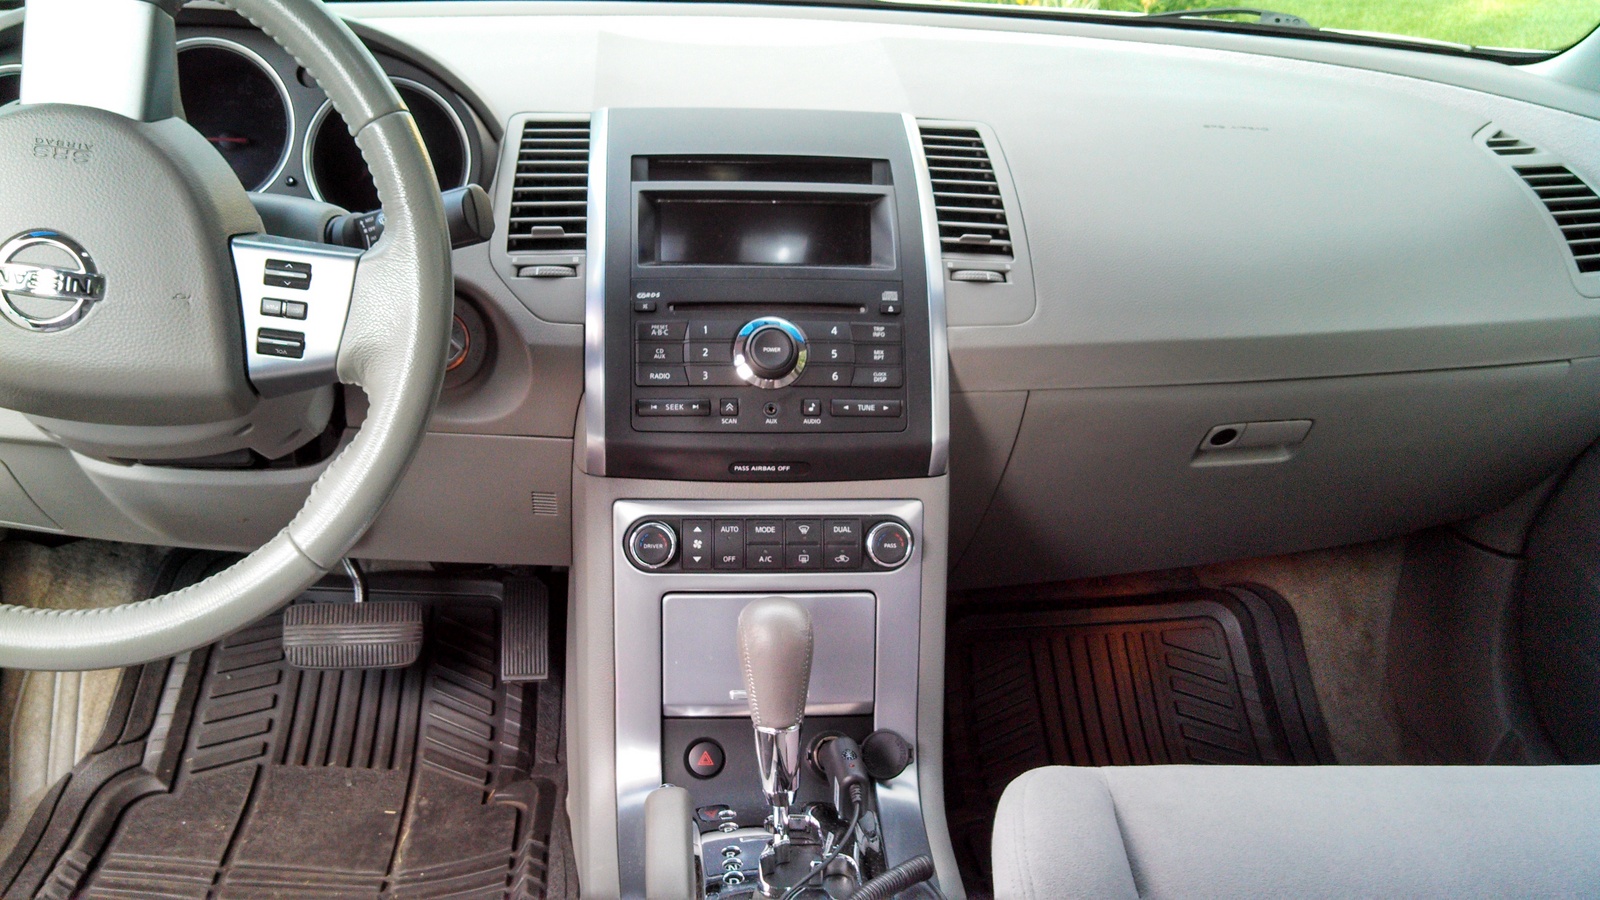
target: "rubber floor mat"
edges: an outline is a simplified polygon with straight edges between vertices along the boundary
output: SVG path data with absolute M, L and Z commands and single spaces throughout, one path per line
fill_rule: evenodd
M 991 611 L 1019 598 L 1013 591 L 998 595 L 995 604 L 971 603 L 950 622 L 947 681 L 946 793 L 952 835 L 968 889 L 981 897 L 990 889 L 990 840 L 995 810 L 1004 787 L 1026 770 L 1047 765 L 1100 766 L 1197 763 L 1278 765 L 1332 763 L 1334 757 L 1317 705 L 1294 613 L 1283 599 L 1261 587 L 1242 587 L 1117 600 L 1114 606 Z
M 571 868 L 550 854 L 552 840 L 564 840 L 564 770 L 559 759 L 560 683 L 504 684 L 498 678 L 498 584 L 485 582 L 483 595 L 372 591 L 375 599 L 423 599 L 427 604 L 427 644 L 419 662 L 404 670 L 299 671 L 284 664 L 280 617 L 274 615 L 210 647 L 132 672 L 118 735 L 83 763 L 36 815 L 29 835 L 0 870 L 6 897 L 116 898 L 433 897 L 533 898 L 564 895 Z

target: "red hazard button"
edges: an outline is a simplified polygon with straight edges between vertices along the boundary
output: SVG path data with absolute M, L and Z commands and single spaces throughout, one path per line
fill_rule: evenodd
M 698 778 L 706 779 L 714 777 L 722 770 L 725 760 L 723 748 L 715 741 L 708 739 L 701 739 L 691 745 L 686 755 L 687 769 Z

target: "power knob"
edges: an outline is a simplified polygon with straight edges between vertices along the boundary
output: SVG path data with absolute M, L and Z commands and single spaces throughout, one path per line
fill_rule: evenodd
M 735 370 L 744 381 L 765 389 L 782 388 L 794 382 L 805 369 L 808 353 L 806 336 L 797 326 L 785 319 L 774 317 L 762 317 L 746 323 L 736 335 L 733 349 Z
M 631 561 L 639 568 L 649 570 L 661 569 L 673 560 L 677 551 L 677 537 L 673 527 L 658 521 L 648 521 L 638 525 L 629 533 L 626 543 L 626 549 Z

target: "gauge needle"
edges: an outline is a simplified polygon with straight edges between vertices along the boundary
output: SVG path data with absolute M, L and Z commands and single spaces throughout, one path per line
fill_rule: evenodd
M 207 140 L 214 144 L 240 146 L 247 145 L 251 142 L 247 137 L 225 136 L 213 136 L 207 137 Z

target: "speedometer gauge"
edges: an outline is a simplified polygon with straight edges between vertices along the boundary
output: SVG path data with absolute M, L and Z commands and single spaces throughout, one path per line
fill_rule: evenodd
M 287 93 L 276 73 L 254 52 L 238 44 L 215 38 L 197 38 L 180 42 L 178 62 L 180 88 L 185 117 L 227 161 L 243 185 L 250 190 L 261 190 L 272 182 L 283 165 L 290 142 L 292 122 Z

